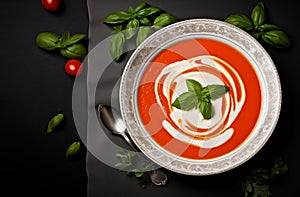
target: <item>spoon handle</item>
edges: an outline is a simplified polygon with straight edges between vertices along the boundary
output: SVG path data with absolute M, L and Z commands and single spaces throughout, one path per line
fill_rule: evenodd
M 129 137 L 127 133 L 128 132 L 123 132 L 125 133 L 122 133 L 123 138 L 124 138 L 133 150 L 138 151 L 134 144 L 133 144 L 131 139 Z

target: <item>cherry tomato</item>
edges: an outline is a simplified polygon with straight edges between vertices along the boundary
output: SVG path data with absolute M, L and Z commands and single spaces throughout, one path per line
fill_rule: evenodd
M 75 76 L 81 73 L 82 69 L 82 65 L 81 61 L 80 61 L 76 59 L 72 59 L 68 60 L 65 64 L 65 70 L 67 74 L 71 76 Z
M 60 2 L 60 0 L 41 0 L 42 6 L 46 9 L 50 11 L 55 11 L 59 8 Z

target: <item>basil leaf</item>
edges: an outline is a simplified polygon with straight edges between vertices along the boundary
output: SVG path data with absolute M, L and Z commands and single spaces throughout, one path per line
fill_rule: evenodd
M 65 48 L 67 46 L 71 44 L 69 44 L 70 40 L 70 31 L 69 33 L 68 31 L 64 33 L 60 38 L 57 44 L 57 47 L 61 48 Z
M 198 100 L 196 95 L 190 92 L 185 92 L 178 96 L 178 98 L 172 103 L 172 107 L 173 106 L 179 109 L 186 111 L 188 111 L 194 108 L 197 104 Z
M 202 89 L 202 85 L 197 81 L 192 79 L 187 79 L 186 82 L 187 87 L 189 92 L 193 93 L 197 95 L 199 95 L 200 94 Z
M 161 9 L 157 7 L 147 7 L 149 8 L 145 8 L 143 9 L 138 12 L 137 12 L 136 16 L 140 18 L 149 16 L 160 11 L 161 11 Z
M 65 155 L 67 158 L 75 155 L 79 152 L 80 148 L 80 142 L 73 142 L 67 149 Z
M 61 113 L 58 114 L 51 118 L 52 119 L 48 122 L 47 131 L 49 133 L 53 132 L 59 125 L 61 125 L 62 122 L 64 118 L 64 115 Z
M 215 100 L 222 97 L 225 93 L 229 91 L 229 87 L 228 86 L 220 85 L 209 85 L 205 87 L 209 90 L 210 98 L 210 99 Z
M 266 31 L 279 29 L 276 25 L 270 24 L 262 24 L 264 25 L 260 25 L 258 28 L 259 31 Z
M 60 49 L 60 53 L 65 57 L 70 58 L 81 59 L 85 58 L 86 54 L 87 56 L 87 51 L 84 45 L 80 43 L 76 43 L 72 45 L 71 45 L 66 48 Z
M 285 173 L 288 171 L 288 167 L 283 161 L 282 157 L 275 157 L 274 160 L 273 168 L 271 170 L 271 176 L 272 178 Z
M 136 46 L 139 46 L 151 33 L 151 28 L 146 26 L 143 26 L 139 28 L 139 30 L 136 41 Z
M 135 14 L 135 10 L 130 6 L 128 10 L 128 13 L 133 16 Z
M 264 6 L 262 2 L 261 2 L 257 4 L 254 8 L 252 12 L 251 17 L 253 23 L 255 27 L 257 27 L 263 24 L 265 20 L 265 13 Z
M 41 32 L 43 33 L 39 33 L 36 38 L 36 44 L 41 48 L 47 50 L 53 50 L 59 48 L 57 47 L 57 43 L 59 40 L 59 35 L 53 33 L 47 32 Z
M 178 19 L 174 16 L 170 14 L 166 13 L 165 13 L 163 14 L 162 14 L 155 19 L 153 25 L 153 27 L 157 29 L 163 27 L 164 27 L 177 21 Z
M 252 30 L 253 28 L 253 26 L 251 22 L 247 16 L 242 14 L 234 14 L 236 15 L 231 15 L 225 19 L 225 22 L 229 23 L 238 27 L 247 31 Z
M 264 33 L 265 32 L 258 32 L 251 35 L 256 39 L 259 39 Z
M 151 21 L 147 18 L 146 17 L 142 17 L 144 18 L 139 19 L 139 22 L 143 25 L 148 26 L 152 25 Z
M 207 86 L 203 88 L 202 87 L 200 95 L 198 95 L 199 99 L 200 100 L 206 102 L 210 102 L 211 98 L 210 92 Z
M 125 37 L 123 33 L 122 32 L 118 32 L 120 33 L 117 33 L 111 37 L 110 44 L 110 53 L 113 58 L 116 62 L 118 62 L 120 57 L 123 53 L 124 41 L 125 43 Z
M 87 36 L 84 34 L 74 34 L 74 35 L 70 37 L 69 41 L 69 45 L 74 44 L 78 42 Z
M 201 113 L 204 119 L 210 119 L 212 116 L 212 106 L 211 102 L 200 101 L 199 106 L 199 110 Z
M 136 5 L 135 12 L 138 12 L 144 8 L 148 7 L 149 5 L 147 3 L 144 2 L 140 3 L 137 7 Z
M 110 24 L 114 24 L 123 23 L 131 19 L 133 17 L 128 13 L 123 11 L 119 11 L 108 15 L 104 20 L 104 22 Z
M 127 24 L 125 33 L 126 37 L 126 39 L 129 39 L 135 35 L 137 31 L 137 29 L 139 26 L 139 21 L 136 19 L 131 20 L 128 24 Z
M 277 48 L 283 48 L 288 47 L 290 46 L 290 42 L 289 38 L 283 31 L 279 30 L 271 30 L 267 32 L 266 32 L 261 36 L 264 41 L 269 44 Z

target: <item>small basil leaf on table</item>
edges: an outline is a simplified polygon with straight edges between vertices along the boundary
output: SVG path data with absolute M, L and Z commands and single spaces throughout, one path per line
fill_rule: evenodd
M 126 37 L 126 39 L 129 39 L 135 35 L 137 31 L 137 29 L 139 26 L 139 21 L 136 19 L 131 20 L 128 24 L 127 24 L 125 33 Z
M 252 18 L 253 23 L 256 28 L 264 23 L 265 19 L 265 13 L 264 6 L 262 2 L 261 2 L 257 4 L 252 11 L 251 16 L 251 20 Z
M 66 48 L 60 49 L 60 53 L 65 57 L 69 58 L 82 59 L 87 55 L 87 51 L 84 45 L 80 43 L 76 43 L 72 45 L 71 45 Z
M 198 101 L 197 97 L 194 93 L 190 92 L 185 92 L 181 94 L 180 94 L 172 104 L 172 106 L 177 107 L 175 108 L 180 109 L 184 111 L 188 111 L 192 109 L 197 105 Z
M 264 41 L 269 44 L 277 48 L 284 48 L 290 46 L 290 41 L 288 37 L 283 31 L 279 30 L 271 30 L 267 32 L 266 32 L 261 36 Z
M 116 24 L 123 23 L 131 19 L 133 17 L 128 13 L 123 11 L 119 11 L 108 15 L 104 20 L 105 23 L 112 24 Z
M 139 28 L 139 30 L 136 40 L 136 46 L 139 46 L 151 33 L 151 28 L 146 26 L 143 26 Z
M 164 27 L 173 23 L 177 21 L 178 19 L 174 16 L 168 13 L 163 13 L 154 20 L 153 27 L 157 29 L 163 27 Z
M 47 50 L 52 50 L 57 49 L 57 43 L 59 40 L 60 36 L 56 34 L 48 32 L 41 32 L 43 33 L 39 33 L 36 38 L 36 44 L 41 48 Z
M 119 32 L 115 34 L 111 37 L 110 44 L 110 51 L 111 55 L 115 61 L 118 61 L 120 57 L 123 53 L 123 49 L 125 40 L 125 37 L 123 33 L 121 32 Z
M 209 100 L 209 102 L 204 101 L 200 101 L 199 106 L 199 110 L 201 113 L 204 119 L 209 119 L 211 118 L 213 113 L 212 112 L 212 104 Z
M 75 155 L 79 152 L 80 148 L 80 142 L 73 142 L 67 149 L 65 155 L 67 158 Z
M 229 23 L 238 27 L 244 30 L 248 31 L 253 29 L 253 26 L 250 20 L 246 15 L 242 14 L 233 14 L 235 15 L 231 15 L 225 19 L 225 22 Z
M 146 17 L 158 12 L 162 10 L 161 9 L 157 7 L 147 7 L 149 8 L 145 8 L 141 10 L 138 12 L 137 12 L 136 16 L 142 18 L 142 17 Z
M 135 12 L 139 12 L 140 10 L 149 6 L 147 3 L 144 2 L 140 3 L 137 7 L 136 5 Z
M 61 125 L 62 122 L 64 118 L 64 114 L 60 113 L 58 113 L 58 114 L 52 117 L 48 123 L 47 130 L 48 133 L 50 133 L 54 131 L 55 131 L 56 128 L 60 125 Z
M 128 10 L 128 13 L 132 16 L 130 17 L 134 17 L 135 11 L 135 10 L 130 6 Z

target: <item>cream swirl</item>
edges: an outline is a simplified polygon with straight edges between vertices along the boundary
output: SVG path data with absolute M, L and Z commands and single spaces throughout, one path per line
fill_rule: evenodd
M 155 82 L 155 94 L 157 102 L 164 111 L 167 117 L 162 124 L 165 130 L 167 130 L 170 135 L 177 139 L 196 146 L 204 148 L 213 148 L 221 145 L 230 139 L 234 132 L 234 130 L 231 125 L 238 115 L 243 106 L 246 97 L 245 88 L 243 82 L 234 68 L 224 61 L 217 57 L 205 55 L 186 60 L 175 62 L 166 66 L 160 73 Z M 188 90 L 185 83 L 186 79 L 193 79 L 205 86 L 211 84 L 215 84 L 226 85 L 230 87 L 230 91 L 221 98 L 214 101 L 212 101 L 213 109 L 213 116 L 210 120 L 204 119 L 197 109 L 193 109 L 189 111 L 183 111 L 171 106 L 172 104 L 179 95 Z M 167 101 L 168 106 L 163 106 L 159 95 L 163 95 Z M 158 88 L 160 83 L 163 88 Z

